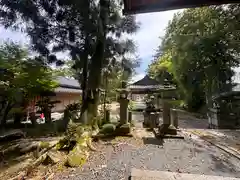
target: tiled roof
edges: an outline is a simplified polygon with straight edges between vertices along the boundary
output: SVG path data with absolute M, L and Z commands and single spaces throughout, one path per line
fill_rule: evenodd
M 159 82 L 154 79 L 150 78 L 147 74 L 144 78 L 130 85 L 144 86 L 150 86 L 159 85 Z
M 172 85 L 166 85 L 160 84 L 157 80 L 153 79 L 147 75 L 144 78 L 134 83 L 129 85 L 128 88 L 132 90 L 144 90 L 142 91 L 150 89 L 156 90 L 160 90 L 164 89 L 168 90 L 172 89 L 176 89 L 176 87 Z
M 60 87 L 72 89 L 81 89 L 79 82 L 77 80 L 64 77 L 58 77 L 57 80 L 58 84 L 59 82 Z
M 176 87 L 172 85 L 149 85 L 145 86 L 137 85 L 131 85 L 127 87 L 130 89 L 143 89 L 141 90 L 148 89 L 160 89 L 158 90 L 163 89 L 176 89 Z

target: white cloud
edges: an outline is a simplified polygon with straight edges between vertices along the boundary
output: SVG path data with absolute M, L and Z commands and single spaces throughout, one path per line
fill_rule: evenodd
M 144 60 L 144 58 L 153 56 L 155 52 L 155 51 L 160 44 L 161 40 L 158 38 L 164 36 L 166 27 L 167 27 L 168 23 L 173 17 L 174 13 L 181 11 L 179 10 L 175 10 L 173 11 L 169 11 L 153 13 L 148 13 L 136 15 L 137 22 L 138 21 L 141 25 L 139 31 L 133 37 L 133 38 L 137 44 L 138 48 L 138 52 L 141 58 Z

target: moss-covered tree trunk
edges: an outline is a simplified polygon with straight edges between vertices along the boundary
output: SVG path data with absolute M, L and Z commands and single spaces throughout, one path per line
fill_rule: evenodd
M 80 56 L 82 58 L 80 58 L 83 62 L 83 67 L 82 78 L 82 82 L 79 84 L 82 84 L 82 102 L 80 118 L 80 122 L 84 124 L 87 124 L 88 122 L 88 112 L 89 104 L 90 102 L 88 100 L 89 93 L 88 92 L 88 74 L 89 68 L 88 66 L 89 62 L 89 58 L 90 40 L 90 35 L 89 31 L 86 31 L 85 34 L 84 53 Z M 85 21 L 83 22 L 85 27 L 88 27 L 88 22 L 90 11 L 89 13 L 90 7 L 90 2 L 91 1 L 87 0 L 85 1 L 84 1 L 86 9 L 86 12 L 83 14 Z
M 83 70 L 82 85 L 82 104 L 81 109 L 80 122 L 83 122 L 81 123 L 86 124 L 88 120 L 88 108 L 89 104 L 88 99 L 88 90 L 87 86 L 88 76 L 88 51 L 89 47 L 88 33 L 87 36 L 86 40 L 85 38 L 85 43 L 84 48 L 85 46 L 84 52 L 82 58 L 83 62 L 84 62 L 83 66 Z
M 109 1 L 107 0 L 100 0 L 100 15 L 98 25 L 98 35 L 97 39 L 96 50 L 92 58 L 90 69 L 88 85 L 89 90 L 93 93 L 93 100 L 90 111 L 92 118 L 96 117 L 97 113 L 98 106 L 99 100 L 99 92 L 98 90 L 100 86 L 101 82 L 102 73 L 104 57 L 105 52 L 106 40 L 106 27 L 108 15 L 109 7 Z

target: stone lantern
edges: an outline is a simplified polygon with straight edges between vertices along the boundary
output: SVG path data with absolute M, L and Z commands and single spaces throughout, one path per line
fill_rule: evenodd
M 128 106 L 129 102 L 128 95 L 128 91 L 126 89 L 122 89 L 120 92 L 120 96 L 119 100 L 120 106 L 120 124 L 124 124 L 128 123 Z

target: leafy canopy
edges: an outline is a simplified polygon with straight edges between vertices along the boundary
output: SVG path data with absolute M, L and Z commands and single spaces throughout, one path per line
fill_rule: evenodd
M 231 89 L 233 85 L 232 80 L 232 76 L 234 75 L 233 68 L 238 66 L 239 62 L 239 55 L 240 51 L 239 47 L 240 32 L 239 34 L 240 4 L 235 5 L 215 6 L 191 9 L 184 10 L 182 13 L 175 14 L 172 20 L 167 27 L 166 33 L 156 54 L 159 56 L 158 60 L 150 65 L 149 73 L 158 76 L 162 71 L 163 67 L 167 67 L 166 70 L 173 75 L 186 102 L 193 108 L 197 108 L 203 104 L 206 96 L 208 101 L 213 94 Z M 170 55 L 168 59 L 168 63 L 166 63 L 165 56 Z
M 42 93 L 40 92 L 53 90 L 58 84 L 53 80 L 52 71 L 48 66 L 44 66 L 43 63 L 44 61 L 38 57 L 34 58 L 28 58 L 28 52 L 18 44 L 10 43 L 6 43 L 1 45 L 0 46 L 0 68 L 2 71 L 2 75 L 0 79 L 1 84 L 0 88 L 3 90 L 3 94 L 7 96 L 8 99 L 12 99 L 18 92 L 24 94 L 24 97 L 27 98 L 33 97 Z

